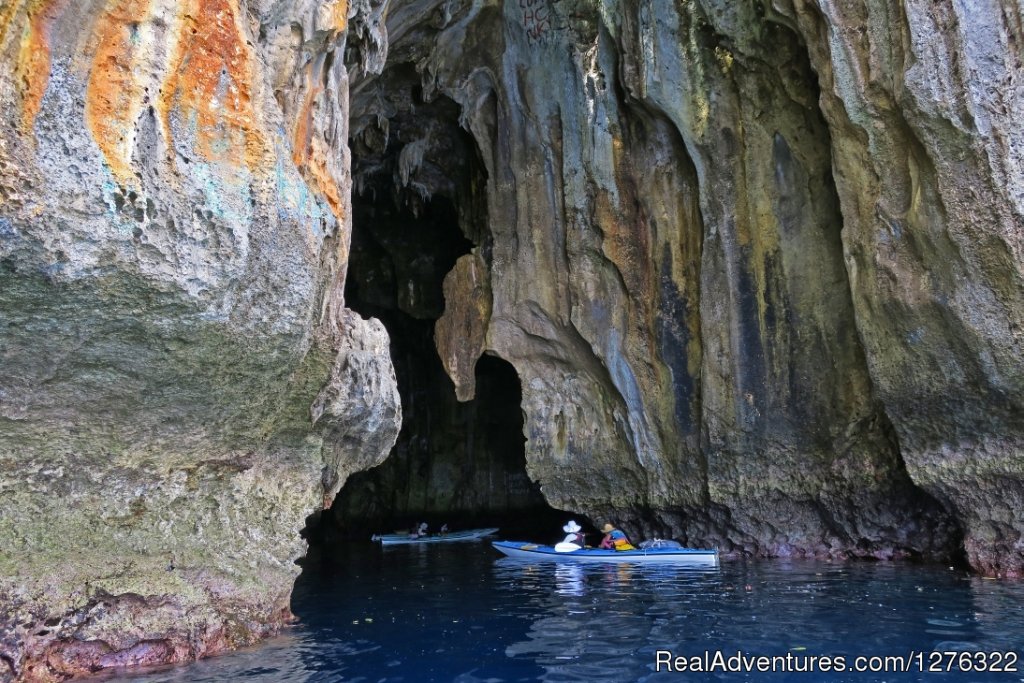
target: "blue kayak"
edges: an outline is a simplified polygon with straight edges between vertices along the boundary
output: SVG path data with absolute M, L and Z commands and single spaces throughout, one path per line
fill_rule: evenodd
M 713 549 L 661 548 L 640 549 L 625 551 L 585 548 L 567 552 L 556 551 L 554 547 L 519 541 L 493 541 L 493 547 L 504 554 L 515 559 L 531 560 L 579 562 L 617 562 L 669 564 L 708 567 L 719 567 L 719 558 L 718 551 Z

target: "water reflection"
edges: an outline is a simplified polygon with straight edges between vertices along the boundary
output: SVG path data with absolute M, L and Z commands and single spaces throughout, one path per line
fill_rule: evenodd
M 1024 596 L 1021 584 L 997 584 L 926 568 L 891 565 L 827 565 L 791 563 L 733 564 L 721 571 L 659 566 L 547 564 L 551 585 L 545 585 L 542 565 L 527 565 L 511 560 L 496 562 L 495 587 L 529 586 L 528 611 L 535 615 L 524 638 L 505 647 L 509 658 L 528 658 L 544 668 L 540 681 L 588 680 L 593 682 L 624 680 L 645 680 L 654 674 L 655 653 L 662 649 L 685 655 L 701 655 L 705 650 L 775 656 L 797 653 L 835 656 L 880 655 L 937 649 L 980 650 L 999 648 L 1020 650 L 1020 633 L 1024 632 L 1024 608 L 1010 602 L 1011 596 Z M 993 629 L 1003 635 L 980 634 L 987 611 L 977 611 L 980 590 L 1004 621 Z M 805 673 L 775 674 L 772 680 L 867 680 L 862 676 L 832 674 L 816 679 Z M 674 673 L 675 680 L 707 680 L 702 676 Z M 969 674 L 949 673 L 943 680 L 972 680 Z M 746 674 L 724 674 L 724 680 L 746 680 Z
M 555 574 L 556 592 L 561 595 L 566 596 L 582 596 L 584 591 L 583 570 L 581 565 L 569 563 L 560 563 L 555 568 Z
M 527 564 L 497 555 L 484 544 L 461 547 L 412 548 L 395 552 L 366 548 L 304 575 L 296 588 L 294 610 L 302 619 L 300 626 L 258 648 L 146 676 L 127 676 L 138 683 L 248 680 L 285 683 L 337 681 L 405 682 L 602 681 L 677 680 L 863 681 L 881 678 L 810 674 L 770 675 L 654 673 L 656 650 L 691 656 L 709 650 L 773 656 L 794 652 L 819 655 L 872 655 L 936 649 L 1020 650 L 1024 624 L 1024 583 L 981 580 L 937 569 L 886 564 L 730 563 L 719 569 L 627 565 Z M 935 678 L 944 682 L 977 680 L 976 676 L 952 673 Z M 905 674 L 887 680 L 931 680 Z M 983 680 L 1016 680 L 1020 674 Z
M 650 660 L 645 651 L 659 622 L 677 610 L 674 602 L 680 595 L 693 594 L 717 583 L 717 569 L 695 571 L 690 568 L 625 564 L 522 563 L 509 559 L 495 562 L 495 583 L 497 587 L 530 585 L 538 589 L 528 596 L 530 611 L 536 615 L 524 639 L 507 645 L 505 652 L 511 658 L 529 658 L 544 669 L 539 681 L 623 681 L 624 672 L 631 671 L 637 676 L 644 674 Z M 546 591 L 542 577 L 546 573 L 551 584 Z

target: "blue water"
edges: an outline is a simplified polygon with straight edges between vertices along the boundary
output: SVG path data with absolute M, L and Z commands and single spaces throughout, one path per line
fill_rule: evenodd
M 117 679 L 144 683 L 233 681 L 495 682 L 502 681 L 848 681 L 1024 681 L 1024 662 L 1017 660 L 1017 673 L 726 673 L 655 672 L 656 650 L 688 656 L 721 649 L 726 658 L 735 654 L 803 657 L 887 655 L 936 650 L 1021 652 L 1024 638 L 1024 582 L 986 580 L 944 568 L 878 563 L 726 562 L 718 571 L 659 567 L 528 564 L 501 558 L 486 542 L 431 546 L 386 548 L 362 545 L 305 571 L 295 587 L 293 609 L 302 623 L 260 647 L 165 671 Z

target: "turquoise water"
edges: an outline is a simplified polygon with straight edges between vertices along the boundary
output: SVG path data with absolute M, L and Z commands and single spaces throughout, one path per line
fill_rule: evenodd
M 857 656 L 912 655 L 941 651 L 1021 652 L 1024 639 L 1024 582 L 986 580 L 943 568 L 879 563 L 727 562 L 718 570 L 689 570 L 681 568 L 524 563 L 502 558 L 486 543 L 386 548 L 360 544 L 305 571 L 295 587 L 293 609 L 302 623 L 260 647 L 161 672 L 116 679 L 146 683 L 194 681 L 348 681 L 381 682 L 456 681 L 460 683 L 512 681 L 904 681 L 1024 681 L 1024 662 L 1016 661 L 1017 673 L 938 672 L 882 673 L 697 673 L 666 670 L 667 654 L 662 654 L 662 672 L 656 671 L 659 650 L 686 657 L 721 650 L 723 659 L 737 656 L 791 657 L 790 665 L 807 667 L 809 656 L 845 657 L 849 667 Z M 924 654 L 919 663 L 945 669 L 949 661 Z M 996 658 L 988 655 L 974 659 L 992 666 Z M 999 666 L 1006 669 L 1010 659 L 1000 656 Z

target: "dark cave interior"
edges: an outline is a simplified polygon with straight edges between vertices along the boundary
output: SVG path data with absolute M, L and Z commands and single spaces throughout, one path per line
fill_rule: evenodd
M 341 490 L 316 537 L 326 540 L 367 538 L 373 533 L 391 533 L 424 521 L 434 530 L 446 523 L 451 529 L 498 525 L 505 532 L 543 527 L 557 532 L 565 514 L 551 509 L 526 471 L 520 384 L 515 368 L 503 359 L 485 353 L 475 365 L 476 397 L 461 403 L 434 347 L 434 325 L 446 309 L 442 284 L 458 258 L 476 249 L 486 258 L 489 245 L 483 194 L 487 177 L 473 138 L 458 125 L 458 105 L 445 97 L 422 103 L 413 75 L 401 67 L 383 77 L 391 113 L 382 139 L 378 127 L 353 139 L 353 175 L 357 180 L 353 200 L 353 232 L 345 294 L 347 306 L 365 317 L 379 318 L 388 330 L 404 418 L 398 441 L 386 461 L 374 469 L 353 475 Z

